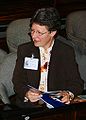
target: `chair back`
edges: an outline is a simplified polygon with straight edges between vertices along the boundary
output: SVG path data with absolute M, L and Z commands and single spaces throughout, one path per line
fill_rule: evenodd
M 6 33 L 7 33 L 7 44 L 10 52 L 16 52 L 18 47 L 18 45 L 22 44 L 23 43 L 31 41 L 30 36 L 28 34 L 30 30 L 30 18 L 23 18 L 25 19 L 20 19 L 12 21 L 8 26 Z
M 76 46 L 82 53 L 82 54 L 86 54 L 86 10 L 82 10 L 80 11 L 76 11 L 71 13 L 67 16 L 66 23 L 66 28 L 67 38 L 73 42 Z
M 76 11 L 71 13 L 67 16 L 66 23 L 66 30 L 67 38 L 69 42 L 72 42 L 75 52 L 75 55 L 76 61 L 78 65 L 79 70 L 81 78 L 84 80 L 84 90 L 86 90 L 86 10 L 82 10 L 80 11 Z

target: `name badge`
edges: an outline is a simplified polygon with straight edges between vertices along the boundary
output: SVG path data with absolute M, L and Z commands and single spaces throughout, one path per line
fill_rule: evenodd
M 30 57 L 32 58 L 28 57 L 25 57 L 24 63 L 24 67 L 25 69 L 38 70 L 38 59 L 36 58 Z

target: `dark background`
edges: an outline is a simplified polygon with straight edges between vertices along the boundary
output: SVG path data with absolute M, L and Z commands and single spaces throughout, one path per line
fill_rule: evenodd
M 60 14 L 61 19 L 62 21 L 62 25 L 63 29 L 65 28 L 65 24 L 66 16 L 70 13 L 74 11 L 81 10 L 86 10 L 86 0 L 0 0 L 0 48 L 7 50 L 6 39 L 6 29 L 9 23 L 12 21 L 17 19 L 31 17 L 33 15 L 34 11 L 35 11 L 39 8 L 43 7 L 47 7 L 52 6 L 57 8 Z
M 6 15 L 15 14 L 21 12 L 25 12 L 23 13 L 30 11 L 28 12 L 32 12 L 27 14 L 30 15 L 32 15 L 30 14 L 38 8 L 49 6 L 54 6 L 58 9 L 61 14 L 61 15 L 65 15 L 72 11 L 80 9 L 86 9 L 86 0 L 0 0 L 0 16 L 2 15 Z

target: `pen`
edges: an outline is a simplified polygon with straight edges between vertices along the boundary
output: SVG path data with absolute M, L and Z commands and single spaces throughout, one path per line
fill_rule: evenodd
M 30 85 L 28 85 L 29 89 L 30 87 L 33 92 L 37 92 L 41 94 L 45 92 L 43 92 L 37 89 Z

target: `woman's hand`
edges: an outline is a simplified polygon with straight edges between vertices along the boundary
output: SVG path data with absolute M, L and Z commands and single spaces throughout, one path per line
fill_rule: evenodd
M 61 91 L 61 92 L 57 94 L 60 96 L 62 96 L 61 101 L 66 104 L 70 104 L 70 102 L 74 97 L 74 96 L 71 92 L 65 91 Z M 71 93 L 71 94 L 70 95 L 70 93 Z
M 39 91 L 32 89 L 31 89 L 26 93 L 25 97 L 32 102 L 38 102 L 36 101 L 40 100 L 41 94 Z

